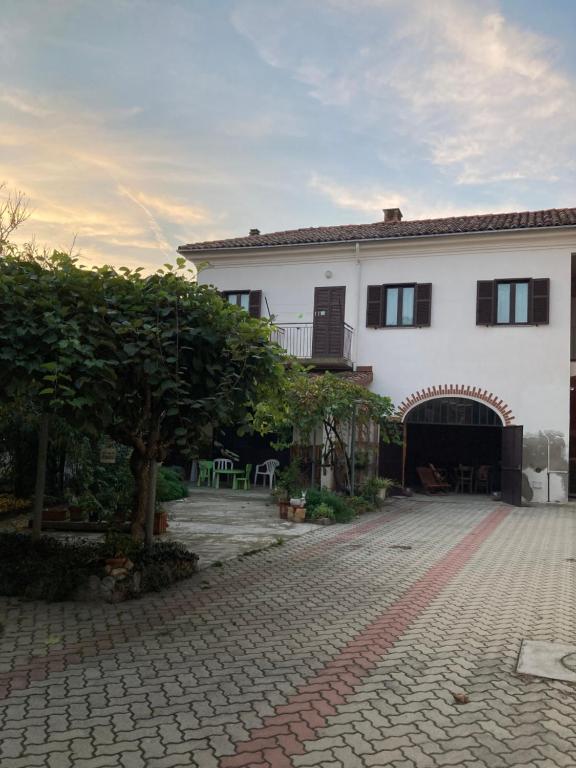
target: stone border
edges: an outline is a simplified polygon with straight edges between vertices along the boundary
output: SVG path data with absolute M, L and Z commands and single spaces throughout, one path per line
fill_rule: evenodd
M 474 386 L 449 384 L 429 387 L 418 391 L 408 397 L 400 404 L 396 415 L 402 422 L 410 410 L 417 405 L 425 401 L 446 396 L 458 396 L 483 402 L 496 411 L 502 420 L 504 426 L 510 426 L 515 418 L 507 404 L 491 392 Z

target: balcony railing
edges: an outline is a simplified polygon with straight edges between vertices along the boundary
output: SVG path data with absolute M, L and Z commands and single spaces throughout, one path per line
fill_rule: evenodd
M 277 324 L 272 339 L 291 355 L 310 364 L 325 367 L 346 368 L 351 366 L 351 357 L 353 328 L 346 323 L 342 323 L 338 326 L 331 326 L 328 332 L 330 335 L 328 340 L 321 344 L 314 337 L 314 323 L 282 323 Z

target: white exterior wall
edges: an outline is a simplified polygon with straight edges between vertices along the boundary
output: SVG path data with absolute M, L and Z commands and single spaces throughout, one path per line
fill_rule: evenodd
M 314 287 L 346 285 L 346 321 L 354 328 L 353 359 L 356 365 L 372 365 L 374 374 L 372 390 L 390 396 L 398 407 L 410 394 L 433 386 L 454 384 L 476 386 L 498 396 L 511 408 L 515 423 L 524 427 L 524 485 L 526 501 L 548 501 L 548 470 L 550 474 L 550 501 L 566 501 L 567 495 L 570 360 L 571 254 L 576 251 L 576 234 L 558 231 L 450 236 L 397 241 L 294 248 L 260 249 L 209 254 L 210 267 L 200 272 L 199 282 L 215 284 L 220 290 L 263 290 L 262 315 L 267 316 L 267 303 L 277 322 L 312 322 Z M 476 327 L 476 280 L 523 278 L 550 278 L 550 324 L 537 327 Z M 380 329 L 365 328 L 367 285 L 406 282 L 432 283 L 432 327 Z

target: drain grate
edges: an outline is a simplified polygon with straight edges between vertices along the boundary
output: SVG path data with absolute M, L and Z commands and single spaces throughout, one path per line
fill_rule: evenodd
M 576 646 L 552 642 L 524 640 L 522 644 L 517 666 L 517 673 L 539 677 L 576 683 Z

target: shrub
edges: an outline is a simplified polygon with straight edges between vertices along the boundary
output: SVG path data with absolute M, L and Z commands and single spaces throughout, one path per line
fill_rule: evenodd
M 52 601 L 71 599 L 78 588 L 92 575 L 103 576 L 106 559 L 121 553 L 133 561 L 136 570 L 142 573 L 141 592 L 156 591 L 174 582 L 188 577 L 196 570 L 197 556 L 177 542 L 155 542 L 150 553 L 142 545 L 135 543 L 128 537 L 110 533 L 104 542 L 90 542 L 80 539 L 61 541 L 45 536 L 34 542 L 28 534 L 1 533 L 0 538 L 0 594 Z
M 7 533 L 0 535 L 0 593 L 9 596 L 20 596 L 30 599 L 42 599 L 53 601 L 68 599 L 81 581 L 97 570 L 101 557 L 98 544 L 80 540 L 72 543 L 59 541 L 48 537 L 43 537 L 34 542 L 28 534 Z
M 155 543 L 150 553 L 143 548 L 133 561 L 138 569 L 142 571 L 142 592 L 158 591 L 176 581 L 184 579 L 190 576 L 195 572 L 198 559 L 197 555 L 189 551 L 181 544 L 177 542 L 161 541 Z
M 375 509 L 375 504 L 374 504 L 361 496 L 351 496 L 346 499 L 346 503 L 348 507 L 352 510 L 355 515 L 357 515 L 372 511 Z
M 300 495 L 304 485 L 302 477 L 302 467 L 300 459 L 295 458 L 285 467 L 277 471 L 276 478 L 277 487 L 288 498 Z
M 186 485 L 177 471 L 167 467 L 160 467 L 158 472 L 157 485 L 157 502 L 164 502 L 176 500 L 184 498 L 188 496 L 188 490 Z
M 338 522 L 348 522 L 356 515 L 348 506 L 345 498 L 336 494 L 326 490 L 311 489 L 306 492 L 306 508 L 308 513 L 313 516 L 315 508 L 324 503 L 334 511 L 334 519 Z
M 11 513 L 29 508 L 30 506 L 30 500 L 18 498 L 10 494 L 0 494 L 0 516 L 4 514 Z
M 326 503 L 321 503 L 310 510 L 308 516 L 312 519 L 319 519 L 323 518 L 334 519 L 335 515 L 334 509 Z

